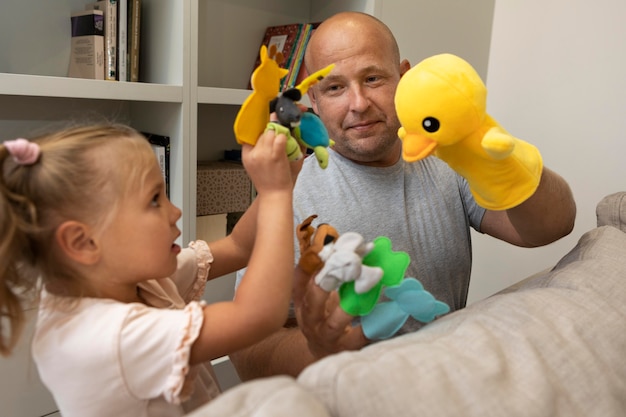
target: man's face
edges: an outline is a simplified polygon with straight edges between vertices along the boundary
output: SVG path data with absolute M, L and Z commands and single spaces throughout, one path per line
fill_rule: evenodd
M 311 54 L 312 70 L 320 69 L 332 63 L 336 65 L 329 75 L 309 90 L 313 108 L 323 121 L 329 132 L 330 137 L 336 142 L 334 149 L 346 157 L 355 161 L 369 163 L 381 162 L 387 158 L 398 143 L 397 131 L 400 125 L 395 112 L 394 101 L 395 90 L 400 78 L 400 67 L 391 50 L 379 36 L 371 36 L 355 30 L 345 30 L 340 29 L 326 40 L 324 35 L 317 40 Z M 389 163 L 394 163 L 398 156 L 394 153 L 393 160 Z

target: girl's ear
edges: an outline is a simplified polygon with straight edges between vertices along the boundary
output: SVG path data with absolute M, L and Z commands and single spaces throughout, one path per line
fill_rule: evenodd
M 61 250 L 68 258 L 82 265 L 92 265 L 98 261 L 100 257 L 100 250 L 99 246 L 94 238 L 92 228 L 80 222 L 74 221 L 65 221 L 57 229 L 55 235 L 55 239 Z

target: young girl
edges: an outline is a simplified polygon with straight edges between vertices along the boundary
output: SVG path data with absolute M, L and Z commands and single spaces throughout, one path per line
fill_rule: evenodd
M 0 143 L 0 260 L 0 351 L 6 356 L 15 343 L 23 320 L 22 305 L 35 281 L 42 283 L 39 313 L 32 351 L 40 376 L 53 395 L 63 416 L 180 416 L 216 396 L 219 389 L 213 378 L 209 361 L 255 343 L 280 328 L 287 317 L 294 261 L 293 244 L 292 181 L 284 134 L 263 133 L 255 147 L 243 146 L 243 163 L 259 194 L 229 236 L 210 244 L 196 240 L 183 249 L 174 242 L 181 235 L 176 223 L 182 212 L 168 201 L 161 172 L 147 139 L 134 130 L 123 125 L 76 127 L 30 141 L 22 139 Z M 206 281 L 248 265 L 246 277 L 232 301 L 206 305 L 200 300 Z

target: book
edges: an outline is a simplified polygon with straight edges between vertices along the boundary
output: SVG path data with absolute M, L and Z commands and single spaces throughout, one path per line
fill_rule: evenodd
M 129 22 L 129 46 L 128 50 L 129 54 L 129 80 L 132 82 L 139 82 L 140 35 L 141 31 L 141 0 L 129 0 L 129 10 L 128 14 Z
M 315 24 L 305 24 L 302 30 L 302 32 L 291 61 L 288 75 L 284 83 L 284 87 L 285 89 L 294 87 L 303 62 L 305 50 L 313 30 Z
M 150 143 L 161 168 L 166 188 L 166 194 L 169 199 L 170 193 L 169 179 L 170 167 L 170 136 L 147 132 L 141 132 Z
M 104 26 L 105 60 L 105 80 L 117 80 L 117 0 L 101 0 L 86 4 L 85 7 L 88 10 L 92 9 L 104 11 Z
M 118 0 L 118 17 L 117 21 L 118 39 L 118 46 L 117 53 L 118 51 L 117 68 L 117 76 L 119 81 L 129 81 L 128 70 L 128 0 Z
M 284 60 L 280 66 L 288 69 L 292 61 L 293 55 L 301 35 L 304 24 L 300 23 L 291 24 L 267 27 L 260 45 L 259 46 L 258 51 L 262 45 L 268 46 L 268 51 L 271 45 L 276 45 L 276 50 L 283 54 Z M 260 65 L 261 61 L 260 55 L 258 55 L 251 73 Z M 287 75 L 281 81 L 281 85 L 280 90 L 282 91 Z M 248 89 L 252 89 L 252 86 L 249 80 Z
M 297 71 L 295 78 L 293 82 L 292 86 L 298 85 L 309 75 L 305 67 L 301 61 L 301 64 Z M 308 37 L 302 49 L 302 56 L 301 60 L 303 61 L 304 55 L 305 50 L 311 37 L 321 22 L 316 22 L 311 24 L 311 29 Z
M 103 12 L 98 10 L 89 10 L 71 14 L 71 41 L 70 60 L 68 72 L 68 77 L 103 80 L 105 75 L 104 54 L 104 21 Z

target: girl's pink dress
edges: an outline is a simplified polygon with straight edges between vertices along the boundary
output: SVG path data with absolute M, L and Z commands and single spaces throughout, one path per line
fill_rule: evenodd
M 51 392 L 63 417 L 124 416 L 134 417 L 181 416 L 217 396 L 220 392 L 210 363 L 189 367 L 190 347 L 198 336 L 203 320 L 203 305 L 202 296 L 213 257 L 205 241 L 194 241 L 178 255 L 178 269 L 172 277 L 141 283 L 139 293 L 146 304 L 136 303 L 125 304 L 111 299 L 83 298 L 69 303 L 43 290 L 42 297 L 32 349 L 41 379 Z

